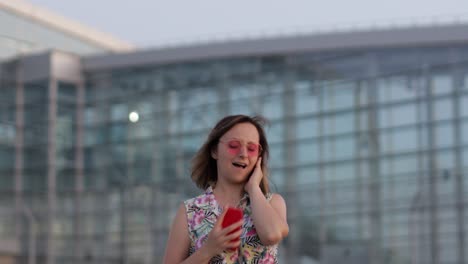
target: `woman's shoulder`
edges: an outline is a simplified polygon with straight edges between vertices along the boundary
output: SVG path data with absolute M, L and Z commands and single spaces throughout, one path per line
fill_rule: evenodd
M 273 203 L 280 203 L 284 204 L 285 202 L 285 200 L 281 194 L 272 192 L 269 192 L 265 194 L 265 196 L 268 202 Z
M 265 195 L 266 199 L 269 201 L 274 198 L 275 199 L 283 199 L 283 198 L 279 193 L 273 192 L 269 191 L 271 192 L 267 192 Z
M 211 202 L 211 198 L 209 194 L 210 193 L 205 192 L 199 195 L 188 199 L 183 202 L 184 203 L 186 207 L 191 207 L 195 206 L 196 207 L 200 207 L 205 206 Z

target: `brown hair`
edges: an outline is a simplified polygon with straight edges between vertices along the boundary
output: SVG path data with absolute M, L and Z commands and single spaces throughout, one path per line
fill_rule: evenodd
M 235 125 L 242 123 L 249 123 L 255 126 L 259 135 L 260 144 L 262 148 L 262 153 L 261 151 L 263 177 L 260 184 L 260 188 L 265 195 L 270 191 L 269 187 L 268 174 L 267 168 L 269 155 L 269 148 L 264 128 L 267 122 L 265 118 L 260 116 L 256 116 L 252 117 L 244 115 L 230 115 L 232 116 L 227 116 L 220 120 L 210 132 L 206 141 L 205 142 L 195 155 L 192 161 L 191 177 L 198 187 L 204 190 L 205 189 L 216 184 L 218 178 L 217 171 L 217 162 L 211 155 L 213 149 L 216 148 L 220 138 Z

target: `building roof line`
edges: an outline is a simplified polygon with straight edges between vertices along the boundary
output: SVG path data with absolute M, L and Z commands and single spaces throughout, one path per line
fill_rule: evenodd
M 450 25 L 426 26 L 372 30 L 366 30 L 350 32 L 337 32 L 303 35 L 274 37 L 206 43 L 196 45 L 165 48 L 147 49 L 125 54 L 105 55 L 99 55 L 83 58 L 83 62 L 85 71 L 91 71 L 122 68 L 127 67 L 139 67 L 147 65 L 157 65 L 213 59 L 253 56 L 284 55 L 305 52 L 325 52 L 337 50 L 363 50 L 383 48 L 391 48 L 425 46 L 435 46 L 447 44 L 468 44 L 468 24 L 454 24 Z
M 167 48 L 189 46 L 194 46 L 219 42 L 229 42 L 246 40 L 251 39 L 260 39 L 286 37 L 291 37 L 305 35 L 311 35 L 341 33 L 352 32 L 386 30 L 423 27 L 433 26 L 433 27 L 468 23 L 468 14 L 453 15 L 417 17 L 369 21 L 329 24 L 322 24 L 295 26 L 285 28 L 265 30 L 261 30 L 254 32 L 228 32 L 196 37 L 187 38 L 169 39 L 153 47 L 162 49 Z
M 134 45 L 118 39 L 109 34 L 98 31 L 71 20 L 47 10 L 33 5 L 23 0 L 0 0 L 0 8 L 12 13 L 16 14 L 39 23 L 55 29 L 61 32 L 78 38 L 114 52 L 122 52 L 131 51 L 135 49 Z

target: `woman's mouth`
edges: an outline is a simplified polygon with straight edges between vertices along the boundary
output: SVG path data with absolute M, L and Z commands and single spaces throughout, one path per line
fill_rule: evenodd
M 244 169 L 247 167 L 247 164 L 239 162 L 233 162 L 233 164 L 232 162 L 233 166 Z

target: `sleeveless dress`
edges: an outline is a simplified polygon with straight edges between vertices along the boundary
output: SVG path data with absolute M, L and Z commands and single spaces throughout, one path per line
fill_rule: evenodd
M 241 235 L 241 242 L 240 249 L 235 251 L 226 251 L 221 254 L 214 257 L 210 260 L 209 264 L 229 264 L 233 263 L 240 264 L 248 264 L 252 263 L 259 264 L 274 264 L 278 263 L 277 257 L 278 245 L 264 246 L 261 242 L 256 232 L 251 215 L 252 215 L 249 197 L 246 192 L 240 201 L 238 207 L 242 209 L 244 214 L 243 231 Z M 189 251 L 189 256 L 202 246 L 217 220 L 222 213 L 222 209 L 215 199 L 212 187 L 210 187 L 206 189 L 205 193 L 191 199 L 184 201 L 187 216 L 189 237 L 190 237 L 191 243 Z M 269 202 L 272 196 L 269 192 L 266 197 Z

